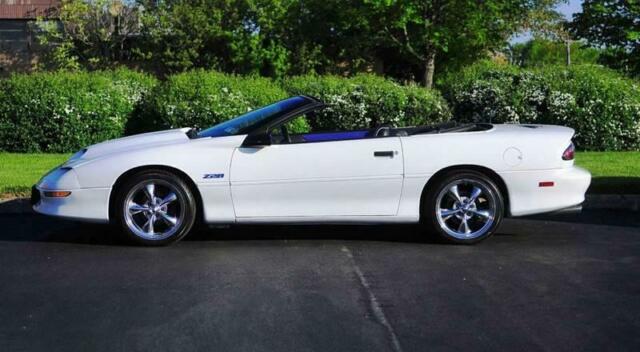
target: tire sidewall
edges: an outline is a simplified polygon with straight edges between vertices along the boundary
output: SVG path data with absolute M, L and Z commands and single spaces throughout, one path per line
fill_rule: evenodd
M 197 212 L 196 204 L 194 196 L 188 185 L 179 177 L 169 172 L 161 170 L 149 170 L 134 175 L 126 180 L 116 191 L 116 200 L 113 204 L 114 208 L 112 213 L 115 215 L 116 225 L 120 227 L 125 238 L 129 241 L 136 244 L 148 246 L 163 246 L 177 242 L 189 233 L 194 226 L 196 220 Z M 178 192 L 178 199 L 184 200 L 185 204 L 181 204 L 185 209 L 183 219 L 178 230 L 172 236 L 159 240 L 151 240 L 140 237 L 130 230 L 125 219 L 125 202 L 129 193 L 135 187 L 144 182 L 149 182 L 154 180 L 168 183 L 175 187 L 176 192 Z
M 437 234 L 439 238 L 449 243 L 462 244 L 474 244 L 489 238 L 499 226 L 503 218 L 504 210 L 504 200 L 501 192 L 494 182 L 488 177 L 482 173 L 473 171 L 456 171 L 444 175 L 435 182 L 434 186 L 427 190 L 422 209 L 423 209 L 421 218 L 423 223 L 431 233 Z M 466 239 L 462 239 L 451 236 L 443 230 L 438 222 L 436 211 L 438 195 L 446 185 L 461 179 L 470 179 L 484 184 L 494 196 L 496 201 L 494 221 L 490 228 L 482 235 L 474 238 Z

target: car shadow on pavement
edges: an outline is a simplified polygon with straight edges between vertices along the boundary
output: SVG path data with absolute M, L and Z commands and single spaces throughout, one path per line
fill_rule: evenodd
M 424 232 L 420 226 L 414 225 L 236 225 L 223 228 L 202 229 L 192 234 L 187 240 L 199 241 L 204 240 L 222 240 L 226 241 L 233 240 L 353 240 L 375 241 L 388 242 L 409 242 L 438 244 L 440 242 Z
M 543 214 L 519 218 L 517 219 L 529 220 L 548 221 L 600 225 L 635 227 L 640 227 L 640 212 L 628 210 L 593 209 L 586 209 L 579 213 L 555 213 Z
M 356 240 L 398 242 L 410 242 L 440 244 L 438 240 L 424 233 L 421 227 L 416 225 L 237 225 L 222 227 L 214 227 L 202 226 L 186 237 L 184 241 L 222 241 L 273 240 Z M 25 214 L 0 214 L 0 226 L 5 229 L 0 233 L 0 241 L 49 242 L 103 245 L 127 245 L 127 241 L 123 240 L 116 227 L 102 224 L 91 224 L 48 217 L 38 214 L 29 213 Z
M 4 214 L 0 215 L 0 224 L 4 229 L 0 234 L 0 241 L 46 242 L 53 242 L 106 245 L 117 245 L 121 243 L 117 237 L 113 228 L 107 225 L 81 223 L 62 219 L 52 218 L 37 214 L 31 213 L 25 213 L 21 214 Z
M 640 177 L 631 177 L 612 176 L 608 177 L 593 177 L 591 184 L 587 192 L 591 194 L 617 194 L 636 195 L 640 194 Z
M 394 242 L 436 244 L 443 244 L 438 239 L 428 234 L 418 225 L 236 225 L 223 227 L 209 227 L 203 226 L 187 237 L 184 241 L 237 241 L 260 240 L 336 240 Z M 0 215 L 0 225 L 3 230 L 0 234 L 0 241 L 51 242 L 100 245 L 127 245 L 120 235 L 118 229 L 110 225 L 89 224 L 48 217 L 32 213 Z M 513 219 L 508 221 L 536 221 L 576 223 L 602 225 L 640 227 L 640 213 L 608 210 L 586 210 L 579 214 L 549 214 Z M 502 228 L 494 236 L 505 237 L 517 236 L 517 233 L 512 233 Z

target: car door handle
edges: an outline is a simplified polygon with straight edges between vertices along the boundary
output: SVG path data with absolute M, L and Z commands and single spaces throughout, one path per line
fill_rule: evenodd
M 394 152 L 392 151 L 374 151 L 374 157 L 392 157 L 394 156 Z

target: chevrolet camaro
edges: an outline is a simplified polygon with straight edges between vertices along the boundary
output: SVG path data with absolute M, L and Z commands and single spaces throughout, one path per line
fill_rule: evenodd
M 588 172 L 574 165 L 573 129 L 560 126 L 474 123 L 464 124 L 453 123 L 397 128 L 385 124 L 369 129 L 326 131 L 322 117 L 323 102 L 309 96 L 295 96 L 252 111 L 204 130 L 182 128 L 130 136 L 93 145 L 79 151 L 63 164 L 48 173 L 32 188 L 33 209 L 39 213 L 78 220 L 116 224 L 133 241 L 146 245 L 164 245 L 180 240 L 198 224 L 283 223 L 420 223 L 430 232 L 449 242 L 467 244 L 479 242 L 494 233 L 504 217 L 528 215 L 577 207 L 582 203 L 591 178 Z

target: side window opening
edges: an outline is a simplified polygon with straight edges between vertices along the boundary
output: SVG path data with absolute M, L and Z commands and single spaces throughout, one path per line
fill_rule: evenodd
M 366 128 L 356 130 L 332 131 L 323 130 L 315 126 L 319 125 L 313 120 L 318 118 L 318 114 L 313 111 L 298 116 L 281 125 L 275 127 L 270 131 L 271 141 L 274 144 L 304 143 L 330 141 L 335 141 L 361 139 L 370 137 L 370 130 Z

